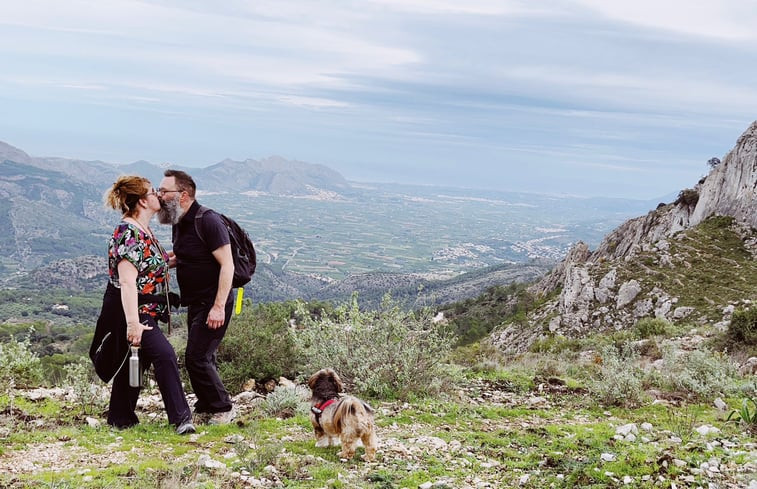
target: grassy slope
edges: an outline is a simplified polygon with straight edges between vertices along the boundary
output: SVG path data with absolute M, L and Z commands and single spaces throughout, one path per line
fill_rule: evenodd
M 636 259 L 619 265 L 618 273 L 619 283 L 632 279 L 638 279 L 645 291 L 657 287 L 680 299 L 675 306 L 690 306 L 697 309 L 696 317 L 716 321 L 722 319 L 722 307 L 730 303 L 736 303 L 745 299 L 753 301 L 757 299 L 757 262 L 745 246 L 745 239 L 734 230 L 732 217 L 713 217 L 694 228 L 678 234 L 669 240 L 672 265 L 661 263 L 659 251 L 642 252 Z M 757 238 L 757 230 L 750 230 L 751 239 Z M 601 277 L 604 269 L 596 275 Z

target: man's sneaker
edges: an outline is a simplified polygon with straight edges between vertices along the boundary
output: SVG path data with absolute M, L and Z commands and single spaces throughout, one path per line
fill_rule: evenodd
M 196 429 L 191 420 L 190 420 L 182 422 L 177 428 L 176 431 L 179 435 L 191 434 L 196 432 Z
M 235 419 L 236 415 L 236 411 L 232 408 L 231 410 L 224 412 L 218 412 L 213 414 L 207 424 L 216 425 L 229 424 Z
M 195 422 L 201 425 L 208 424 L 209 420 L 211 419 L 212 413 L 199 413 L 195 412 L 193 418 Z

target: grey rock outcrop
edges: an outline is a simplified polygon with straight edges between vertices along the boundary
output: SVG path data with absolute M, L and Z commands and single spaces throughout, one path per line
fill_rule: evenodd
M 529 316 L 530 327 L 508 323 L 492 333 L 489 341 L 506 353 L 522 352 L 545 331 L 578 337 L 593 330 L 618 329 L 631 326 L 641 317 L 656 317 L 673 321 L 689 318 L 696 310 L 688 305 L 679 306 L 675 290 L 663 290 L 653 285 L 646 288 L 642 280 L 627 276 L 620 278 L 619 269 L 632 269 L 641 274 L 656 273 L 638 256 L 652 257 L 653 265 L 668 270 L 690 266 L 685 258 L 672 253 L 673 244 L 680 238 L 679 232 L 693 228 L 711 216 L 731 216 L 744 231 L 744 247 L 757 259 L 753 228 L 757 228 L 757 120 L 739 138 L 736 145 L 712 171 L 692 189 L 684 190 L 674 203 L 659 206 L 646 215 L 627 221 L 606 236 L 596 250 L 591 252 L 585 243 L 577 243 L 562 262 L 538 283 L 530 287 L 530 293 L 546 298 L 559 289 L 559 296 L 548 301 Z
M 757 228 L 757 122 L 756 120 L 738 140 L 736 147 L 725 156 L 721 165 L 717 166 L 707 177 L 705 181 L 701 186 L 699 200 L 690 218 L 690 225 L 695 225 L 711 215 L 720 215 L 733 216 L 738 220 L 751 226 Z
M 631 303 L 642 290 L 641 285 L 637 280 L 631 280 L 621 285 L 617 295 L 616 304 L 616 308 L 620 309 Z

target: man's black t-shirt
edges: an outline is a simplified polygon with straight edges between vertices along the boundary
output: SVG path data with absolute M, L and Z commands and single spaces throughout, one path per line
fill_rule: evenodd
M 195 229 L 195 218 L 200 206 L 196 200 L 177 224 L 173 226 L 173 248 L 177 261 L 176 267 L 182 305 L 205 303 L 213 303 L 217 292 L 220 266 L 211 252 L 223 246 L 231 243 L 227 229 L 216 212 L 210 211 L 204 213 L 199 224 L 204 240 L 199 237 Z

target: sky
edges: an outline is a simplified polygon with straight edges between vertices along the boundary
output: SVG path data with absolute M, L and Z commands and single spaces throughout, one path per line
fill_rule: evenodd
M 353 181 L 410 183 L 557 194 L 655 199 L 694 185 L 707 171 L 707 159 L 724 156 L 757 116 L 757 12 L 754 0 L 547 0 L 543 1 L 445 0 L 225 0 L 221 2 L 194 0 L 26 0 L 3 2 L 0 18 L 0 139 L 35 156 L 58 156 L 123 164 L 139 160 L 203 168 L 223 160 L 261 159 L 272 155 L 329 166 Z

